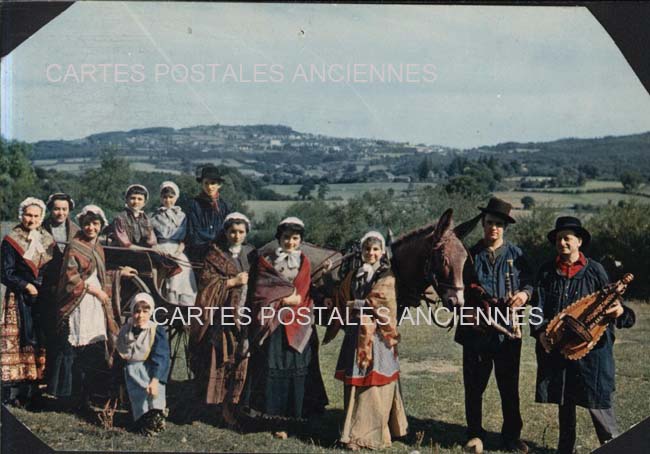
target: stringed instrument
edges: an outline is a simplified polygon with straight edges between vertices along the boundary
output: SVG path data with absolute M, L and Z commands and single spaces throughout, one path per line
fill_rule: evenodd
M 633 274 L 627 273 L 617 282 L 610 284 L 595 292 L 581 298 L 564 309 L 551 320 L 545 331 L 548 348 L 544 347 L 548 354 L 552 350 L 559 350 L 567 359 L 574 360 L 582 358 L 594 347 L 605 332 L 611 319 L 605 315 L 606 311 L 618 301 L 621 301 L 623 294 L 634 278 Z

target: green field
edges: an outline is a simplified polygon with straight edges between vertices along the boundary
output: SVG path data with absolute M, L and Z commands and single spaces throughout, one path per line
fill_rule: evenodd
M 591 180 L 587 180 L 584 186 L 569 187 L 555 188 L 549 188 L 544 191 L 563 191 L 567 190 L 572 191 L 598 190 L 603 189 L 623 189 L 623 184 L 619 181 L 611 181 Z
M 246 207 L 251 211 L 255 219 L 259 220 L 263 219 L 266 214 L 273 213 L 280 215 L 284 214 L 287 208 L 297 202 L 292 200 L 272 201 L 248 200 L 245 203 Z
M 563 191 L 567 190 L 572 191 L 599 190 L 597 189 L 622 189 L 623 185 L 620 181 L 608 180 L 587 180 L 584 186 L 583 186 L 552 188 L 546 188 L 542 190 L 551 192 L 558 191 Z M 530 177 L 525 177 L 525 179 L 535 181 L 541 181 L 550 180 L 552 177 L 532 176 Z M 516 177 L 510 177 L 504 178 L 504 180 L 513 183 L 519 183 L 523 178 L 518 176 Z
M 597 206 L 617 203 L 622 200 L 636 200 L 642 203 L 650 203 L 650 198 L 644 196 L 612 192 L 599 192 L 576 194 L 569 194 L 557 193 L 552 190 L 547 192 L 505 191 L 498 191 L 493 194 L 510 202 L 515 208 L 515 216 L 526 212 L 522 208 L 521 199 L 526 196 L 530 196 L 534 198 L 537 204 L 545 204 L 558 209 L 565 213 L 570 213 L 576 204 Z M 330 184 L 327 199 L 341 199 L 345 201 L 369 191 L 380 189 L 385 190 L 392 188 L 398 193 L 405 194 L 410 183 L 358 183 Z M 255 214 L 261 218 L 268 213 L 275 213 L 282 215 L 290 205 L 296 202 L 295 200 L 277 201 L 266 201 L 250 200 L 245 203 Z M 564 188 L 556 190 L 586 190 L 620 188 L 620 183 L 613 181 L 602 181 L 590 180 L 581 188 Z M 264 187 L 270 189 L 284 197 L 297 197 L 301 185 L 269 185 Z M 432 183 L 414 183 L 415 188 L 435 185 Z M 317 189 L 313 189 L 311 197 L 316 197 Z M 327 203 L 342 203 L 331 200 Z M 650 188 L 646 189 L 650 195 Z M 641 193 L 646 188 L 641 188 Z
M 105 431 L 87 419 L 52 408 L 39 412 L 12 410 L 36 435 L 56 449 L 95 450 L 102 451 L 121 450 L 183 452 L 201 451 L 278 452 L 341 452 L 334 447 L 342 426 L 343 386 L 332 377 L 342 338 L 341 334 L 330 344 L 320 348 L 321 367 L 330 402 L 326 414 L 299 434 L 293 434 L 287 441 L 276 440 L 267 432 L 243 434 L 219 427 L 216 410 L 202 405 L 197 399 L 192 382 L 185 381 L 182 367 L 177 367 L 174 372 L 175 380 L 168 387 L 168 404 L 170 411 L 167 431 L 154 438 L 144 438 L 125 429 L 128 419 L 126 415 L 119 415 L 115 429 Z M 400 345 L 401 383 L 411 434 L 384 452 L 407 453 L 417 450 L 423 453 L 461 454 L 465 428 L 460 345 L 453 343 L 453 332 L 426 325 L 413 326 L 407 323 L 401 326 L 402 340 Z M 650 363 L 648 355 L 650 344 L 650 304 L 637 302 L 631 304 L 637 315 L 637 323 L 632 329 L 619 331 L 615 348 L 617 369 L 617 392 L 615 406 L 621 430 L 626 430 L 650 415 Z M 533 339 L 525 335 L 522 353 L 520 381 L 521 406 L 524 423 L 522 438 L 526 440 L 534 453 L 553 454 L 557 439 L 556 405 L 534 404 L 534 386 L 536 365 Z M 486 449 L 492 453 L 497 452 L 501 419 L 500 401 L 493 376 L 484 397 L 484 425 L 489 434 L 486 440 Z M 596 448 L 598 443 L 590 418 L 584 409 L 578 409 L 577 453 L 585 454 Z
M 300 201 L 292 200 L 271 201 L 259 200 L 247 200 L 245 203 L 246 206 L 252 213 L 256 221 L 262 220 L 266 214 L 276 214 L 280 216 L 284 215 L 288 207 Z M 343 201 L 327 201 L 326 203 L 331 206 L 343 203 Z
M 530 196 L 534 198 L 537 204 L 544 203 L 562 209 L 571 208 L 576 204 L 602 205 L 615 204 L 622 200 L 636 200 L 642 203 L 650 203 L 650 199 L 646 197 L 620 193 L 612 193 L 608 192 L 598 193 L 570 194 L 551 193 L 547 192 L 542 193 L 538 192 L 509 191 L 505 192 L 495 192 L 494 195 L 510 202 L 513 206 L 521 208 L 521 199 L 526 196 Z
M 385 182 L 375 182 L 371 183 L 350 183 L 328 184 L 329 191 L 326 198 L 340 198 L 347 200 L 365 192 L 376 190 L 387 190 L 391 188 L 398 192 L 405 192 L 411 183 L 397 183 Z M 272 190 L 281 195 L 285 196 L 296 197 L 302 185 L 269 185 L 264 187 Z M 414 187 L 435 186 L 435 183 L 413 183 Z M 314 197 L 317 193 L 316 188 L 312 193 Z

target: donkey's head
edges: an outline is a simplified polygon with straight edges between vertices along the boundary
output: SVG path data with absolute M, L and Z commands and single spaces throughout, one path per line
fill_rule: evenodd
M 448 209 L 441 216 L 434 231 L 427 236 L 432 246 L 432 252 L 429 272 L 432 284 L 445 306 L 450 309 L 456 306 L 462 306 L 464 302 L 463 268 L 468 257 L 468 253 L 462 242 L 454 232 L 453 217 L 453 209 Z

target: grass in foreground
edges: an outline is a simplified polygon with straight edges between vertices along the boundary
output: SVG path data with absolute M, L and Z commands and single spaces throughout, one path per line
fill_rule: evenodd
M 205 408 L 196 397 L 192 383 L 184 380 L 182 363 L 175 368 L 175 381 L 168 386 L 168 402 L 170 414 L 166 431 L 155 438 L 146 438 L 125 430 L 129 415 L 121 415 L 116 421 L 118 428 L 107 431 L 77 415 L 51 410 L 34 413 L 23 410 L 12 410 L 35 434 L 55 449 L 108 451 L 113 450 L 227 452 L 342 452 L 336 445 L 343 419 L 343 396 L 341 383 L 332 378 L 342 337 L 340 333 L 336 340 L 321 349 L 321 367 L 330 401 L 327 412 L 318 421 L 313 421 L 303 434 L 281 441 L 264 432 L 242 434 L 218 427 L 217 410 Z M 396 441 L 388 452 L 461 453 L 465 437 L 465 426 L 461 360 L 461 347 L 453 342 L 453 335 L 435 326 L 403 326 L 400 353 L 402 376 L 401 384 L 410 425 L 410 435 L 404 440 Z M 617 364 L 617 394 L 614 402 L 622 432 L 650 415 L 650 364 L 648 350 L 650 339 L 650 304 L 633 302 L 632 307 L 637 312 L 637 324 L 632 329 L 619 331 L 615 349 Z M 557 439 L 556 406 L 533 403 L 536 365 L 533 339 L 526 335 L 523 346 L 520 381 L 522 416 L 524 420 L 523 439 L 529 443 L 531 452 L 549 454 L 554 452 Z M 493 376 L 484 397 L 484 426 L 489 433 L 485 449 L 493 453 L 498 446 L 501 421 L 500 401 Z M 584 454 L 598 447 L 598 442 L 586 409 L 578 409 L 578 454 Z

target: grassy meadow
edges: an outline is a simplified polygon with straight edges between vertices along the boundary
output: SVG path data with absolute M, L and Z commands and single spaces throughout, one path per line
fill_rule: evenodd
M 201 405 L 192 382 L 186 380 L 182 364 L 178 363 L 174 371 L 175 380 L 168 385 L 168 406 L 170 410 L 167 431 L 155 437 L 145 438 L 127 430 L 128 414 L 117 414 L 115 428 L 105 431 L 90 419 L 56 409 L 55 405 L 39 413 L 16 409 L 12 410 L 36 435 L 55 449 L 108 451 L 115 450 L 205 452 L 298 452 L 319 453 L 342 452 L 336 444 L 343 421 L 343 386 L 332 377 L 342 337 L 340 333 L 333 342 L 320 348 L 320 363 L 330 402 L 325 414 L 285 440 L 274 439 L 268 432 L 240 433 L 219 427 L 218 410 Z M 384 452 L 409 453 L 414 452 L 444 454 L 461 453 L 465 427 L 461 359 L 462 348 L 453 342 L 453 333 L 433 326 L 412 326 L 407 322 L 401 327 L 402 341 L 400 345 L 401 383 L 406 409 L 409 416 L 410 434 L 404 439 L 393 442 L 393 447 Z M 617 391 L 615 406 L 622 431 L 650 416 L 650 304 L 636 302 L 631 304 L 637 315 L 637 323 L 632 329 L 618 331 L 615 351 L 617 366 Z M 556 445 L 557 438 L 556 405 L 534 404 L 535 360 L 533 339 L 525 335 L 522 353 L 520 383 L 521 406 L 524 425 L 522 437 L 526 440 L 534 453 L 552 454 Z M 497 453 L 501 420 L 500 400 L 493 376 L 484 397 L 484 427 L 489 433 L 485 448 L 492 453 Z M 577 453 L 585 454 L 599 446 L 587 410 L 578 409 L 578 424 Z M 324 330 L 318 328 L 321 339 Z
M 405 193 L 411 183 L 399 182 L 370 182 L 368 183 L 337 183 L 328 185 L 329 191 L 327 194 L 327 199 L 336 199 L 340 198 L 346 200 L 369 191 L 380 189 L 381 190 L 388 190 L 390 187 L 398 193 Z M 265 187 L 270 189 L 283 196 L 296 197 L 302 185 L 269 185 Z M 414 183 L 413 187 L 435 186 L 435 183 Z M 317 189 L 311 192 L 314 197 L 317 193 Z
M 551 192 L 535 192 L 513 191 L 506 191 L 504 192 L 495 192 L 494 195 L 507 201 L 515 207 L 521 207 L 521 199 L 526 196 L 532 196 L 537 204 L 546 204 L 561 209 L 571 208 L 576 204 L 600 206 L 600 205 L 615 204 L 622 200 L 636 200 L 643 203 L 649 203 L 650 199 L 646 197 L 629 194 L 608 192 L 596 192 L 590 193 L 570 194 Z
M 515 209 L 515 216 L 525 212 L 522 208 L 521 199 L 526 196 L 530 196 L 534 198 L 537 204 L 544 204 L 558 209 L 563 213 L 570 214 L 576 204 L 597 206 L 611 204 L 616 204 L 622 200 L 636 200 L 642 203 L 650 203 L 650 198 L 638 195 L 613 192 L 595 192 L 571 194 L 556 192 L 564 190 L 587 191 L 622 189 L 621 183 L 616 181 L 608 181 L 588 180 L 584 187 L 547 189 L 543 192 L 509 191 L 498 191 L 493 194 L 511 203 Z M 379 189 L 384 190 L 391 188 L 401 195 L 406 195 L 410 183 L 397 183 L 375 182 L 373 183 L 340 183 L 328 185 L 329 191 L 326 198 L 329 203 L 341 203 L 366 192 Z M 245 203 L 255 215 L 263 218 L 265 214 L 270 213 L 282 215 L 285 211 L 296 200 L 263 201 L 257 200 L 249 200 Z M 287 198 L 295 198 L 301 185 L 270 185 L 264 186 Z M 414 183 L 414 187 L 436 186 L 434 183 Z M 638 192 L 650 194 L 650 188 L 642 187 Z M 312 193 L 313 198 L 317 193 L 316 188 Z

